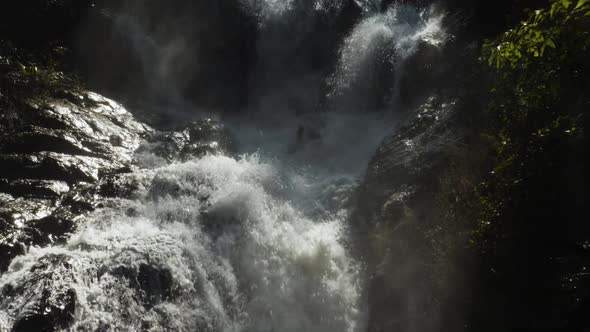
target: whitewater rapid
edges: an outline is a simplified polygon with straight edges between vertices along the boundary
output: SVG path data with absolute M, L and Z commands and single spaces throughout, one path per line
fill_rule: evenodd
M 132 175 L 141 187 L 132 200 L 110 200 L 109 206 L 92 213 L 64 247 L 32 248 L 27 255 L 16 258 L 0 280 L 0 289 L 10 283 L 14 287 L 51 287 L 54 294 L 60 294 L 61 288 L 75 289 L 78 306 L 72 330 L 91 330 L 127 331 L 138 330 L 161 331 L 356 331 L 362 324 L 360 277 L 360 265 L 348 255 L 342 243 L 344 214 L 336 212 L 329 219 L 313 220 L 294 208 L 288 198 L 305 194 L 310 184 L 300 175 L 283 173 L 270 163 L 261 161 L 257 156 L 244 156 L 237 159 L 220 155 L 210 155 L 201 159 L 183 163 L 177 163 Z M 28 278 L 31 269 L 43 256 L 64 255 L 71 266 L 62 276 L 55 275 L 53 285 L 32 285 Z M 165 277 L 158 289 L 137 291 L 128 279 L 146 270 L 157 278 Z M 6 308 L 8 313 L 26 308 L 26 298 L 17 298 Z

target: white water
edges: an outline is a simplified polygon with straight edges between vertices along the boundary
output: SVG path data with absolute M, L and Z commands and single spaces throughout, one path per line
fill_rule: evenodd
M 393 5 L 384 12 L 366 16 L 345 39 L 340 54 L 337 70 L 328 80 L 331 87 L 330 96 L 337 99 L 345 94 L 348 100 L 352 94 L 357 99 L 360 92 L 358 86 L 360 80 L 370 80 L 371 65 L 376 60 L 390 63 L 393 70 L 392 75 L 399 78 L 403 70 L 404 61 L 416 52 L 421 43 L 437 46 L 442 45 L 448 38 L 442 27 L 443 15 L 437 13 L 431 8 L 420 10 L 408 5 Z M 398 90 L 398 79 L 394 84 L 394 91 Z M 391 99 L 396 99 L 396 91 L 391 95 Z M 368 84 L 361 82 L 361 89 Z
M 357 177 L 361 174 L 375 148 L 392 127 L 393 117 L 360 110 L 326 116 L 321 142 L 302 146 L 289 156 L 285 153 L 299 124 L 286 105 L 261 111 L 261 117 L 275 119 L 266 128 L 253 120 L 239 119 L 236 136 L 248 154 L 240 157 L 212 155 L 193 161 L 140 170 L 130 175 L 141 185 L 138 193 L 129 200 L 114 200 L 82 221 L 78 232 L 63 246 L 32 248 L 26 255 L 16 258 L 0 280 L 0 290 L 7 285 L 31 288 L 33 294 L 49 288 L 55 296 L 48 301 L 59 302 L 59 296 L 74 288 L 77 301 L 73 330 L 90 331 L 295 331 L 363 331 L 366 327 L 362 289 L 362 265 L 346 250 L 346 206 Z M 366 15 L 343 42 L 338 67 L 330 78 L 333 100 L 344 92 L 355 98 L 366 98 L 350 87 L 357 83 L 366 61 L 384 56 L 383 46 L 401 57 L 410 56 L 421 41 L 436 45 L 444 40 L 439 17 L 403 7 L 393 7 L 384 13 L 377 12 L 378 1 L 359 1 Z M 29 297 L 0 299 L 0 331 L 7 330 L 27 307 Z M 252 2 L 265 20 L 287 15 L 296 1 L 265 0 Z M 42 275 L 51 282 L 39 284 L 30 270 L 42 259 L 53 255 L 64 255 L 70 267 L 44 271 Z M 339 7 L 341 3 L 316 0 L 313 8 L 320 11 Z M 152 280 L 143 285 L 139 279 L 147 275 Z M 267 157 L 261 158 L 251 152 L 257 150 Z
M 345 4 L 345 0 L 265 0 L 241 0 L 245 7 L 261 19 L 260 23 L 263 24 L 267 21 L 279 19 L 297 9 L 308 10 L 325 13 L 334 13 L 341 9 Z M 365 7 L 365 4 L 359 2 L 359 6 Z
M 238 159 L 213 155 L 191 162 L 172 165 L 133 175 L 143 184 L 138 199 L 112 201 L 110 206 L 91 215 L 78 233 L 73 236 L 64 247 L 34 248 L 26 256 L 15 258 L 8 272 L 0 279 L 0 289 L 9 282 L 14 286 L 25 284 L 30 270 L 42 256 L 53 254 L 67 255 L 73 267 L 74 277 L 61 280 L 57 275 L 53 288 L 57 293 L 63 287 L 75 289 L 79 306 L 76 312 L 76 323 L 72 329 L 95 330 L 102 326 L 110 330 L 139 330 L 148 325 L 153 331 L 173 330 L 250 331 L 354 331 L 361 323 L 359 265 L 348 256 L 340 241 L 343 230 L 342 215 L 323 220 L 312 220 L 296 209 L 285 197 L 308 194 L 306 179 L 298 175 L 283 173 L 271 164 L 260 161 L 255 155 Z M 138 293 L 120 273 L 120 266 L 137 273 L 143 265 L 152 266 L 155 271 L 169 271 L 174 295 L 150 308 L 138 300 Z M 11 315 L 24 306 L 26 299 L 20 298 L 3 308 Z

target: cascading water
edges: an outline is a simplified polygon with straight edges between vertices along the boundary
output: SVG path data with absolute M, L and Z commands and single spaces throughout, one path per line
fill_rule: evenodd
M 399 5 L 389 7 L 385 12 L 368 15 L 360 22 L 344 41 L 339 53 L 339 60 L 337 69 L 328 80 L 330 88 L 329 97 L 335 100 L 337 110 L 352 108 L 357 111 L 360 107 L 366 111 L 374 111 L 381 105 L 369 102 L 379 88 L 374 85 L 381 85 L 390 91 L 385 92 L 386 105 L 392 106 L 398 97 L 400 78 L 403 74 L 404 61 L 416 52 L 421 43 L 437 46 L 449 37 L 441 30 L 443 15 L 435 13 L 432 8 L 419 11 L 410 6 Z
M 283 198 L 300 191 L 299 195 L 305 195 L 307 183 L 300 177 L 283 174 L 271 164 L 262 162 L 254 156 L 237 159 L 211 155 L 195 161 L 173 165 L 134 174 L 142 188 L 135 199 L 109 202 L 109 206 L 89 216 L 77 234 L 73 235 L 65 246 L 31 250 L 28 255 L 15 259 L 10 269 L 0 281 L 0 288 L 10 283 L 15 287 L 45 287 L 28 279 L 29 272 L 44 257 L 59 255 L 72 266 L 68 276 L 56 276 L 52 286 L 59 295 L 60 287 L 74 288 L 80 305 L 73 330 L 98 330 L 102 327 L 114 330 L 280 331 L 354 331 L 359 321 L 359 268 L 339 242 L 344 227 L 339 219 L 312 220 Z M 128 279 L 143 273 L 153 274 L 157 280 L 148 285 L 135 285 L 142 289 L 143 298 L 137 299 L 138 293 Z M 26 307 L 26 297 L 2 302 L 2 309 L 9 314 Z
M 79 229 L 64 245 L 30 249 L 25 255 L 15 258 L 7 272 L 0 277 L 0 289 L 30 288 L 39 293 L 51 288 L 51 295 L 46 301 L 60 306 L 68 296 L 76 296 L 74 324 L 67 329 L 78 331 L 359 331 L 366 329 L 362 263 L 351 257 L 346 247 L 347 200 L 373 151 L 391 127 L 395 117 L 367 109 L 340 109 L 342 98 L 365 100 L 367 62 L 377 60 L 386 62 L 410 56 L 419 43 L 437 44 L 446 38 L 441 31 L 440 17 L 403 5 L 394 6 L 383 13 L 379 12 L 380 4 L 357 1 L 362 7 L 363 17 L 342 43 L 336 70 L 326 80 L 331 89 L 328 100 L 336 110 L 323 116 L 318 141 L 297 141 L 296 134 L 302 120 L 286 105 L 271 109 L 266 108 L 264 98 L 271 98 L 276 106 L 285 90 L 270 90 L 258 100 L 256 114 L 227 119 L 244 154 L 240 156 L 210 155 L 186 162 L 178 162 L 154 168 L 144 165 L 128 175 L 140 188 L 129 199 L 111 199 L 100 209 L 79 221 Z M 9 330 L 18 314 L 29 309 L 28 298 L 7 296 L 0 299 L 0 331 Z M 297 1 L 245 1 L 264 20 L 286 15 L 297 6 Z M 339 7 L 343 1 L 333 5 L 324 0 L 310 2 L 312 11 L 323 11 Z M 316 95 L 309 87 L 300 86 L 301 92 Z M 274 119 L 269 122 L 254 122 L 262 117 Z

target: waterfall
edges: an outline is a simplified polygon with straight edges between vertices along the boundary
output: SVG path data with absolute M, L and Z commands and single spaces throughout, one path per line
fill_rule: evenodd
M 442 28 L 443 15 L 435 13 L 432 8 L 419 10 L 412 6 L 399 4 L 391 6 L 383 13 L 374 13 L 365 17 L 346 38 L 340 50 L 337 69 L 328 80 L 330 88 L 329 96 L 336 101 L 336 109 L 341 110 L 350 108 L 371 111 L 375 110 L 376 106 L 367 102 L 378 89 L 380 85 L 391 90 L 385 96 L 387 106 L 395 103 L 398 96 L 399 78 L 403 75 L 404 61 L 416 52 L 421 43 L 437 46 L 442 44 L 449 38 Z
M 395 5 L 381 13 L 381 1 L 355 0 L 363 15 L 340 44 L 338 58 L 327 76 L 310 69 L 292 80 L 284 79 L 253 97 L 252 112 L 225 119 L 240 147 L 237 154 L 209 154 L 203 158 L 157 166 L 141 165 L 126 177 L 138 187 L 130 197 L 109 199 L 97 210 L 79 220 L 78 229 L 65 244 L 40 248 L 34 247 L 12 261 L 8 271 L 0 277 L 0 290 L 29 288 L 34 294 L 48 291 L 52 295 L 45 300 L 59 308 L 69 296 L 76 297 L 73 324 L 64 331 L 316 331 L 320 332 L 361 331 L 366 328 L 362 261 L 352 256 L 347 247 L 348 201 L 375 148 L 396 122 L 393 112 L 382 109 L 362 109 L 373 86 L 361 80 L 372 78 L 370 62 L 393 63 L 412 55 L 420 43 L 438 44 L 444 41 L 440 15 L 405 5 Z M 293 11 L 334 15 L 344 6 L 345 1 L 241 0 L 261 21 L 261 30 L 275 28 L 270 22 L 288 18 Z M 8 330 L 22 311 L 33 310 L 27 297 L 13 297 L 8 293 L 0 299 L 0 331 Z M 316 107 L 319 98 L 324 96 L 333 111 L 319 117 L 308 108 Z M 305 99 L 299 107 L 288 104 L 288 93 Z M 305 121 L 294 108 L 303 108 L 312 115 Z M 318 97 L 321 84 L 330 87 L 328 95 Z M 385 73 L 395 82 L 396 69 Z M 395 97 L 394 86 L 389 86 L 390 99 Z

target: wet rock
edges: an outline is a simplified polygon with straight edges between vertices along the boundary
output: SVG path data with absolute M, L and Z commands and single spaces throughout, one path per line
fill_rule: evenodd
M 68 328 L 73 321 L 75 315 L 77 303 L 77 293 L 71 286 L 74 282 L 77 267 L 72 258 L 64 255 L 49 255 L 41 258 L 36 263 L 29 265 L 25 261 L 12 268 L 19 269 L 27 269 L 25 277 L 14 282 L 5 284 L 0 291 L 2 295 L 0 302 L 0 309 L 13 317 L 12 328 L 13 332 L 36 331 L 55 331 Z
M 362 210 L 373 214 L 367 216 L 366 222 L 370 224 L 378 219 L 397 220 L 396 218 L 387 218 L 387 210 L 394 201 L 405 201 L 428 187 L 432 178 L 436 173 L 437 168 L 445 162 L 444 156 L 448 147 L 453 146 L 458 141 L 449 125 L 455 103 L 451 101 L 445 101 L 435 98 L 430 98 L 426 103 L 413 112 L 407 115 L 405 119 L 395 131 L 395 134 L 385 139 L 373 157 L 369 165 L 363 188 L 365 196 L 361 200 L 368 206 L 363 206 Z
M 232 151 L 233 149 L 232 143 L 228 133 L 221 122 L 210 119 L 205 119 L 189 124 L 182 132 L 187 139 L 186 140 L 184 146 L 180 152 L 180 159 L 185 160 L 195 158 L 199 158 L 209 153 L 228 152 Z
M 139 287 L 142 291 L 142 298 L 144 302 L 148 307 L 152 307 L 170 298 L 172 294 L 172 286 L 173 278 L 170 270 L 164 269 L 159 269 L 152 265 L 144 264 L 140 266 L 137 281 Z
M 25 252 L 30 245 L 43 246 L 63 242 L 75 228 L 75 221 L 78 213 L 66 204 L 65 200 L 59 203 L 56 199 L 21 197 L 14 197 L 10 195 L 0 194 L 0 271 L 5 271 L 13 258 Z
M 0 192 L 10 194 L 19 197 L 32 197 L 51 198 L 55 198 L 70 191 L 70 188 L 67 183 L 62 181 L 44 180 L 18 179 L 14 180 L 0 179 Z
M 152 136 L 154 132 L 151 128 L 134 120 L 133 116 L 117 103 L 92 92 L 78 93 L 64 91 L 57 97 L 40 100 L 15 100 L 15 107 L 6 109 L 0 117 L 0 168 L 3 172 L 0 176 L 0 246 L 3 250 L 0 259 L 0 271 L 4 271 L 16 255 L 22 254 L 29 245 L 43 246 L 63 240 L 76 228 L 76 218 L 100 205 L 101 184 L 117 181 L 110 179 L 131 171 L 134 166 L 135 153 L 143 139 Z M 120 188 L 121 194 L 127 194 Z
M 99 178 L 99 171 L 106 169 L 110 169 L 115 172 L 124 169 L 124 165 L 117 162 L 113 162 L 105 159 L 51 152 L 38 152 L 27 154 L 16 153 L 0 155 L 0 167 L 6 171 L 5 176 L 9 179 L 22 179 L 49 180 L 62 180 L 68 183 L 85 182 L 96 182 Z
M 447 165 L 450 151 L 460 140 L 452 123 L 455 107 L 455 101 L 434 97 L 406 116 L 393 135 L 385 139 L 370 162 L 364 182 L 358 194 L 355 208 L 351 220 L 361 250 L 368 263 L 372 276 L 369 286 L 369 331 L 410 330 L 434 331 L 437 322 L 436 305 L 432 304 L 432 289 L 428 283 L 430 256 L 425 247 L 424 234 L 433 218 L 428 212 L 434 211 L 435 197 L 438 187 L 438 177 Z
M 148 167 L 153 166 L 160 166 L 166 163 L 177 160 L 184 161 L 195 158 L 199 158 L 209 153 L 213 153 L 231 152 L 235 150 L 230 136 L 223 123 L 212 119 L 203 119 L 191 123 L 183 128 L 173 132 L 156 132 L 149 138 L 140 147 L 136 156 L 140 165 Z
M 158 132 L 153 135 L 140 146 L 136 155 L 137 160 L 140 165 L 144 167 L 152 167 L 164 165 L 167 163 L 178 159 L 180 151 L 182 150 L 186 141 L 186 136 L 178 132 Z
M 442 58 L 449 57 L 450 49 L 455 46 L 450 36 L 438 37 L 447 43 L 444 48 L 437 44 L 424 41 L 419 42 L 416 46 L 414 54 L 405 60 L 403 70 L 399 73 L 399 81 L 398 85 L 399 91 L 399 102 L 404 105 L 413 105 L 433 93 L 438 87 L 448 85 L 450 67 Z
M 104 197 L 133 197 L 134 193 L 139 189 L 139 185 L 137 179 L 133 177 L 130 177 L 125 174 L 118 174 L 113 176 L 105 178 L 100 185 L 99 194 Z
M 75 229 L 75 218 L 57 214 L 41 219 L 32 221 L 26 224 L 28 225 L 23 230 L 25 234 L 24 237 L 30 243 L 39 246 L 43 246 L 51 244 L 61 243 L 66 240 L 69 233 Z
M 75 137 L 71 136 L 67 130 L 51 129 L 40 127 L 32 126 L 19 133 L 14 133 L 4 139 L 0 148 L 0 152 L 5 153 L 26 153 L 44 151 L 53 151 L 68 154 L 94 156 L 93 152 L 84 146 L 80 140 Z
M 14 222 L 10 216 L 2 215 L 0 219 L 0 271 L 5 271 L 8 267 L 11 260 L 18 255 L 24 254 L 25 250 L 24 246 L 20 243 L 11 235 L 17 232 L 17 227 Z
M 11 119 L 0 122 L 2 133 L 0 140 L 0 164 L 10 178 L 57 179 L 63 178 L 67 181 L 97 181 L 98 172 L 108 170 L 115 172 L 131 163 L 135 151 L 139 145 L 142 138 L 151 132 L 150 128 L 135 121 L 131 115 L 119 104 L 93 93 L 79 95 L 78 105 L 66 100 L 27 101 L 17 110 L 12 110 Z
M 147 263 L 143 263 L 138 266 L 129 266 L 121 265 L 107 273 L 115 276 L 126 279 L 126 281 L 136 292 L 135 298 L 148 310 L 161 303 L 169 299 L 173 296 L 172 291 L 174 280 L 170 270 L 159 266 Z M 107 272 L 103 271 L 101 274 Z

